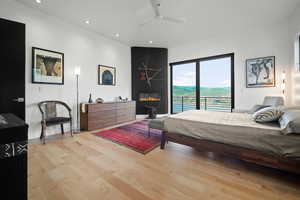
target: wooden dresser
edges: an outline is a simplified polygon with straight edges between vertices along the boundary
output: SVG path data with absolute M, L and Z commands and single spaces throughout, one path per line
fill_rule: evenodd
M 81 130 L 90 131 L 107 127 L 119 124 L 126 122 L 133 121 L 136 119 L 136 101 L 130 101 L 128 102 L 113 102 L 98 104 L 99 103 L 83 104 L 80 105 L 80 124 Z

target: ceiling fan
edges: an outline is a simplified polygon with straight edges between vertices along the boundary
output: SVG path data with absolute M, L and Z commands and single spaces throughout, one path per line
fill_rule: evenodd
M 160 10 L 161 5 L 162 1 L 163 0 L 150 0 L 152 8 L 153 8 L 155 15 L 155 16 L 147 20 L 140 24 L 140 26 L 144 26 L 150 23 L 155 20 L 159 20 L 173 23 L 180 24 L 185 22 L 185 20 L 183 19 L 175 18 L 167 16 L 161 15 Z

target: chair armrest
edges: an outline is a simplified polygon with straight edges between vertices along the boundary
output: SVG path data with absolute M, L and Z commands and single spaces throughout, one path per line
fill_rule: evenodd
M 44 103 L 45 102 L 40 102 L 39 104 L 38 102 L 38 107 L 41 113 L 42 117 L 42 121 L 45 122 L 46 118 L 45 113 L 42 108 L 42 106 Z
M 73 110 L 66 104 L 67 103 L 62 102 L 57 102 L 62 105 L 70 112 Z
M 57 102 L 62 105 L 68 110 L 69 116 L 71 119 L 72 117 L 72 113 L 71 115 L 72 110 L 66 103 L 62 102 Z

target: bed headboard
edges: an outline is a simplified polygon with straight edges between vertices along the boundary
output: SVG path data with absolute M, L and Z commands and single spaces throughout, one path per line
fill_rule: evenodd
M 280 96 L 267 96 L 264 98 L 263 105 L 276 106 L 283 106 L 284 104 L 284 98 Z

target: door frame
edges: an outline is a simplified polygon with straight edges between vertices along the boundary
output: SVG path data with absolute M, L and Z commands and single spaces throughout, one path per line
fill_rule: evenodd
M 200 108 L 200 100 L 199 102 L 200 96 L 200 63 L 204 61 L 214 60 L 218 59 L 227 58 L 227 57 L 231 58 L 231 109 L 232 111 L 235 107 L 235 74 L 234 70 L 235 68 L 235 64 L 234 66 L 235 60 L 234 61 L 235 54 L 233 53 L 227 53 L 229 54 L 224 54 L 213 56 L 206 57 L 182 61 L 170 63 L 170 98 L 171 114 L 175 114 L 173 111 L 173 67 L 177 65 L 192 63 L 195 63 L 196 70 L 196 109 L 199 110 Z

